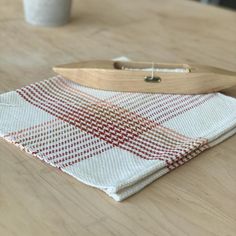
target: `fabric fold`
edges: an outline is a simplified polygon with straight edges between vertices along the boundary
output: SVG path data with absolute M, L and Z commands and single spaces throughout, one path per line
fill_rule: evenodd
M 205 150 L 225 140 L 236 132 L 236 99 L 217 93 L 198 95 L 182 95 L 114 92 L 91 89 L 72 82 L 58 76 L 29 85 L 11 92 L 0 95 L 0 136 L 18 146 L 23 150 L 31 154 L 71 175 L 80 181 L 91 186 L 99 188 L 117 201 L 121 201 L 139 191 L 163 175 L 182 165 L 198 155 Z

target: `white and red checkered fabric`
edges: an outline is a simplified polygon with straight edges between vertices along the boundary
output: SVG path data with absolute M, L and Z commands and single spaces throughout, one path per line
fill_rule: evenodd
M 0 132 L 2 137 L 29 153 L 73 176 L 84 183 L 101 189 L 118 201 L 122 200 L 135 193 L 159 177 L 188 161 L 206 149 L 222 141 L 236 132 L 236 99 L 217 93 L 202 95 L 179 95 L 109 92 L 86 88 L 58 76 L 44 81 L 29 85 L 15 91 L 0 95 Z

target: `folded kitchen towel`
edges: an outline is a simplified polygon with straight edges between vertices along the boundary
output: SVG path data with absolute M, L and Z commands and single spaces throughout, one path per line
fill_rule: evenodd
M 159 94 L 114 92 L 97 90 L 84 87 L 58 76 L 53 78 L 32 84 L 17 90 L 0 95 L 0 133 L 3 138 L 31 154 L 73 176 L 84 183 L 99 188 L 119 202 L 140 190 L 153 181 L 191 159 L 206 149 L 222 141 L 236 132 L 236 99 L 224 95 L 220 93 L 214 93 L 202 95 L 181 95 Z

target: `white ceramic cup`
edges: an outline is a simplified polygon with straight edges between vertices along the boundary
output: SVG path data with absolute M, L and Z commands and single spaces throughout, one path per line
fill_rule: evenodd
M 49 26 L 58 26 L 66 24 L 69 21 L 70 17 L 71 6 L 72 0 L 24 0 L 24 6 L 25 18 L 27 22 L 34 25 Z

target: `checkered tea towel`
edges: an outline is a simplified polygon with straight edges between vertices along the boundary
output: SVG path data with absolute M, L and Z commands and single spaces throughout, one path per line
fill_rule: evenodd
M 202 95 L 179 95 L 157 94 L 113 92 L 97 90 L 81 86 L 59 76 L 50 79 L 29 85 L 17 90 L 0 95 L 0 133 L 3 138 L 31 154 L 73 176 L 82 182 L 100 189 L 118 201 L 125 199 L 143 188 L 153 181 L 191 159 L 206 149 L 222 141 L 236 132 L 236 99 L 217 93 Z

